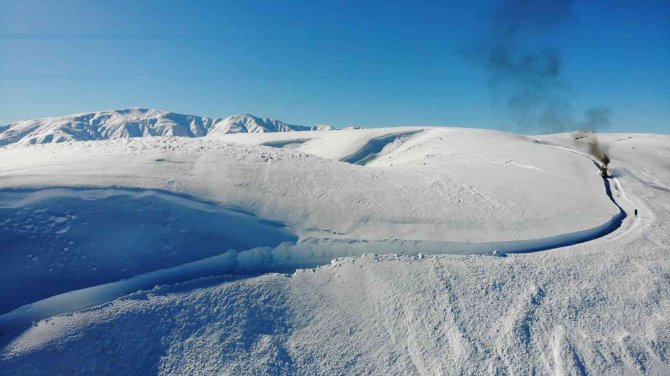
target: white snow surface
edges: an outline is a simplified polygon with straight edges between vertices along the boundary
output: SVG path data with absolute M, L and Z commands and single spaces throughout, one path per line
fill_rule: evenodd
M 331 132 L 300 132 L 299 137 L 316 137 L 296 149 L 268 147 L 228 142 L 229 137 L 191 139 L 174 137 L 121 139 L 97 142 L 8 147 L 0 150 L 0 188 L 83 187 L 122 187 L 165 190 L 209 200 L 290 225 L 301 238 L 336 238 L 362 240 L 380 240 L 393 239 L 474 242 L 531 239 L 578 231 L 601 225 L 619 211 L 604 194 L 603 182 L 590 159 L 573 153 L 539 144 L 528 138 L 500 132 L 447 128 L 358 130 Z M 364 167 L 336 161 L 363 147 L 367 141 L 385 134 L 409 132 L 417 132 L 388 146 Z M 328 159 L 314 155 L 316 148 Z
M 670 137 L 655 135 L 597 135 L 610 148 L 613 197 L 630 216 L 610 235 L 577 245 L 535 253 L 497 257 L 486 255 L 426 255 L 424 247 L 437 254 L 449 242 L 502 242 L 543 238 L 593 229 L 611 220 L 619 211 L 606 195 L 596 165 L 582 153 L 586 145 L 567 134 L 527 137 L 492 131 L 446 128 L 397 128 L 255 135 L 222 134 L 205 138 L 166 137 L 43 145 L 14 145 L 0 148 L 0 189 L 10 193 L 58 187 L 74 194 L 94 189 L 151 189 L 202 199 L 245 213 L 248 223 L 257 223 L 254 217 L 271 219 L 298 235 L 299 243 L 267 248 L 216 250 L 211 258 L 150 272 L 133 278 L 60 295 L 0 316 L 0 320 L 35 313 L 36 323 L 0 336 L 0 374 L 80 373 L 113 374 L 362 374 L 669 374 L 670 370 L 670 194 Z M 383 254 L 340 258 L 315 269 L 299 269 L 291 274 L 201 278 L 149 288 L 146 284 L 160 283 L 200 268 L 230 272 L 232 265 L 247 265 L 249 270 L 283 260 L 296 267 L 294 252 L 320 262 L 333 256 L 367 253 Z M 82 302 L 83 296 L 99 306 L 40 320 L 39 310 L 48 313 L 69 301 Z M 39 258 L 29 268 L 36 278 L 48 268 Z M 48 220 L 60 232 L 69 218 Z M 8 271 L 25 267 L 26 260 L 6 267 Z M 416 240 L 414 248 L 396 244 Z M 27 201 L 13 204 L 27 209 Z
M 201 137 L 211 134 L 282 132 L 316 130 L 330 130 L 335 128 L 325 125 L 310 126 L 293 125 L 269 118 L 260 118 L 249 114 L 236 115 L 225 118 L 212 118 L 181 114 L 151 109 L 134 108 L 125 109 L 21 121 L 0 126 L 0 146 L 14 143 L 33 144 L 58 143 L 68 141 L 84 141 L 139 137 L 162 136 Z

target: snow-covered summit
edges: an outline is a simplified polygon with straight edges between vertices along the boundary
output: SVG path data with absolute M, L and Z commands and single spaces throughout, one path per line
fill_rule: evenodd
M 291 125 L 278 120 L 267 118 L 262 118 L 247 114 L 240 114 L 231 116 L 221 120 L 216 121 L 210 130 L 210 134 L 250 133 L 260 133 L 283 132 L 300 131 L 323 130 L 330 130 L 335 129 L 331 126 L 318 125 L 314 126 Z
M 156 136 L 200 137 L 211 134 L 282 132 L 318 130 L 330 130 L 334 127 L 292 125 L 269 118 L 260 118 L 249 114 L 236 115 L 225 118 L 212 118 L 181 114 L 153 109 L 133 108 L 46 118 L 15 122 L 0 127 L 0 146 L 16 143 L 29 144 L 42 144 L 69 141 L 83 141 Z

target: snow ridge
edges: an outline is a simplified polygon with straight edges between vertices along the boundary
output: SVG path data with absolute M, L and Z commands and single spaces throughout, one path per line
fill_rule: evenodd
M 285 132 L 319 130 L 332 130 L 334 127 L 321 125 L 313 126 L 291 125 L 275 119 L 262 118 L 247 114 L 236 115 L 225 118 L 212 118 L 181 114 L 153 109 L 133 108 L 107 111 L 21 121 L 0 126 L 0 146 L 16 143 L 23 144 L 43 144 L 70 141 L 86 141 L 125 138 L 165 136 L 191 137 L 202 137 L 211 134 L 252 133 Z

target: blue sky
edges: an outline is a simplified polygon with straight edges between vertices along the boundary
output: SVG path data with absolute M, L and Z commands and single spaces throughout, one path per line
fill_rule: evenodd
M 491 92 L 487 72 L 463 59 L 462 49 L 474 45 L 488 32 L 495 5 L 489 1 L 396 2 L 382 1 L 138 1 L 0 0 L 0 124 L 22 119 L 130 107 L 146 107 L 216 117 L 245 112 L 298 124 L 328 123 L 337 126 L 447 125 L 515 130 L 515 126 Z M 612 125 L 602 131 L 655 132 L 670 134 L 670 3 L 666 0 L 629 1 L 575 1 L 573 15 L 542 40 L 561 50 L 565 92 L 576 115 L 593 106 L 607 105 L 613 112 Z

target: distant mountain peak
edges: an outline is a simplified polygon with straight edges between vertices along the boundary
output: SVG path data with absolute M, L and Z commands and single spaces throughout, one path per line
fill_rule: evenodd
M 76 114 L 58 117 L 52 117 L 14 122 L 0 127 L 0 146 L 16 143 L 25 144 L 40 144 L 70 141 L 86 141 L 122 138 L 163 136 L 202 137 L 213 134 L 285 132 L 319 130 L 330 130 L 335 128 L 328 126 L 313 126 L 291 125 L 275 119 L 258 117 L 250 114 L 240 114 L 222 118 L 212 118 L 180 114 L 162 110 L 142 108 L 126 108 L 115 110 Z

